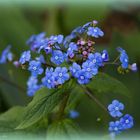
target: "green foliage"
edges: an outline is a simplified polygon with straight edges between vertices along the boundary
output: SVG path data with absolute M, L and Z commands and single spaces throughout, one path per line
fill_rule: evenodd
M 28 127 L 32 125 L 41 119 L 42 119 L 42 117 L 46 116 L 47 118 L 47 116 L 59 103 L 62 99 L 64 95 L 62 94 L 64 93 L 60 93 L 60 90 L 49 90 L 46 88 L 42 88 L 42 89 L 38 91 L 33 99 L 28 105 L 25 110 L 25 111 L 24 115 L 23 120 L 19 126 L 18 125 L 17 129 L 23 129 Z
M 92 91 L 96 93 L 115 93 L 124 95 L 128 97 L 130 96 L 129 90 L 128 89 L 123 83 L 112 77 L 104 73 L 99 73 L 98 75 L 94 77 L 92 81 L 85 87 L 88 87 Z
M 12 108 L 6 112 L 0 115 L 0 132 L 5 132 L 14 131 L 14 129 L 20 122 L 21 121 L 24 109 L 25 108 L 18 106 L 16 106 Z
M 79 134 L 81 133 L 79 132 L 81 132 L 79 128 L 72 120 L 68 119 L 63 119 L 65 120 L 58 121 L 51 124 L 48 129 L 47 133 L 47 137 L 53 139 L 58 139 L 58 135 L 60 138 L 63 137 L 70 138 L 71 136 L 75 136 Z

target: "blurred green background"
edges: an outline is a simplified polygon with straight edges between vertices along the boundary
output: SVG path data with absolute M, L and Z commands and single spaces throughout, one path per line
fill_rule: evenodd
M 62 34 L 67 35 L 76 27 L 84 24 L 95 19 L 99 21 L 99 26 L 105 31 L 105 36 L 101 39 L 97 40 L 96 46 L 100 49 L 106 48 L 109 52 L 112 58 L 116 56 L 116 47 L 120 46 L 124 48 L 128 52 L 131 62 L 136 62 L 140 67 L 140 6 L 139 1 L 135 2 L 133 1 L 125 2 L 114 0 L 116 1 L 111 1 L 107 0 L 102 2 L 89 0 L 85 1 L 80 0 L 76 1 L 71 0 L 63 1 L 57 1 L 59 0 L 51 1 L 35 1 L 31 0 L 27 2 L 28 1 L 17 1 L 15 0 L 7 1 L 0 0 L 0 52 L 9 44 L 13 45 L 12 51 L 15 53 L 15 57 L 19 57 L 21 52 L 28 49 L 25 43 L 28 38 L 33 34 L 37 34 L 44 31 L 47 32 L 47 35 L 58 34 Z M 25 105 L 32 99 L 26 96 L 26 82 L 28 78 L 29 74 L 26 70 L 21 71 L 10 64 L 6 65 L 0 65 L 0 113 L 4 112 L 14 105 Z M 96 97 L 101 100 L 106 107 L 113 99 L 118 99 L 124 103 L 126 107 L 126 113 L 130 113 L 135 119 L 135 126 L 131 132 L 136 131 L 140 129 L 140 120 L 139 122 L 140 115 L 139 111 L 140 95 L 140 70 L 136 73 L 131 73 L 124 75 L 119 75 L 117 72 L 116 67 L 108 66 L 104 71 L 121 81 L 129 88 L 131 94 L 129 98 L 122 95 L 111 93 L 101 94 L 96 94 Z M 80 117 L 75 120 L 84 131 L 94 133 L 102 130 L 107 132 L 107 122 L 111 120 L 105 112 L 101 108 L 91 101 L 85 96 L 81 101 L 77 107 L 77 109 L 80 113 Z M 21 86 L 18 89 L 15 85 Z M 14 85 L 11 85 L 12 82 Z

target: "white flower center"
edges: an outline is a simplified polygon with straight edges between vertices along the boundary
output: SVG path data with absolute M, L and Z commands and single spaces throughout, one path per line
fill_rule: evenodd
M 62 77 L 62 73 L 59 73 L 59 76 Z
M 58 56 L 55 56 L 56 61 L 58 58 Z
M 96 59 L 92 59 L 94 60 L 91 62 L 96 63 Z
M 37 70 L 37 66 L 36 68 L 34 65 L 33 70 Z
M 120 109 L 118 107 L 114 107 L 116 108 L 114 109 L 118 111 Z
M 123 61 L 128 62 L 128 60 L 126 59 Z
M 129 120 L 128 119 L 124 122 L 129 123 Z
M 57 37 L 54 37 L 54 40 L 57 40 Z
M 87 71 L 90 71 L 92 69 L 88 68 L 87 67 Z
M 94 32 L 97 32 L 97 29 L 94 29 Z
M 81 78 L 83 81 L 84 77 L 85 76 L 80 76 L 80 80 Z
M 49 83 L 52 81 L 48 80 L 48 84 Z

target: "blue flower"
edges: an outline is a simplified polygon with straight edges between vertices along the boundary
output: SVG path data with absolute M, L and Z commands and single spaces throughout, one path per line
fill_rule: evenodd
M 108 50 L 103 50 L 102 55 L 102 60 L 105 62 L 109 61 L 109 55 L 107 51 Z
M 122 132 L 123 128 L 121 123 L 119 122 L 121 121 L 117 121 L 113 122 L 113 121 L 109 123 L 109 130 L 111 133 L 120 134 L 118 133 Z
M 121 123 L 124 130 L 127 129 L 128 129 L 132 128 L 134 124 L 133 119 L 133 117 L 128 114 L 127 114 L 120 119 L 120 123 Z
M 102 56 L 101 54 L 97 52 L 97 53 L 94 54 L 90 53 L 88 57 L 88 58 L 90 61 L 91 62 L 97 67 L 102 66 L 103 65 L 103 61 Z
M 120 53 L 120 60 L 122 68 L 127 69 L 129 64 L 129 59 L 127 54 L 126 51 L 119 47 L 117 49 Z
M 42 80 L 43 85 L 50 89 L 55 87 L 55 79 L 53 75 L 53 68 L 48 69 L 47 67 L 45 74 L 45 76 Z
M 98 73 L 98 69 L 92 62 L 88 61 L 84 62 L 82 65 L 83 70 L 84 69 L 86 77 L 91 78 Z
M 81 70 L 80 64 L 79 66 L 78 64 L 74 62 L 73 64 L 69 69 L 73 77 L 74 76 L 75 77 L 77 72 L 80 70 Z
M 39 75 L 43 73 L 43 68 L 41 67 L 41 63 L 38 61 L 33 60 L 31 61 L 30 61 L 28 70 L 31 71 L 32 75 L 35 76 Z
M 3 64 L 7 62 L 7 60 L 10 61 L 14 60 L 13 59 L 13 55 L 10 51 L 11 47 L 10 45 L 6 47 L 3 51 L 0 58 L 0 64 Z
M 117 100 L 113 100 L 112 102 L 113 103 L 108 106 L 108 110 L 111 116 L 114 117 L 121 117 L 123 115 L 120 111 L 124 110 L 124 105 Z
M 88 34 L 90 36 L 97 38 L 101 36 L 101 38 L 104 34 L 103 31 L 100 31 L 102 30 L 97 27 L 88 27 L 87 35 Z
M 79 112 L 78 112 L 74 110 L 70 110 L 69 115 L 70 118 L 74 119 L 79 117 Z
M 132 63 L 134 64 L 130 65 L 130 69 L 135 72 L 138 70 L 137 65 L 136 63 Z
M 82 27 L 80 26 L 78 27 L 71 32 L 70 37 L 72 39 L 76 38 L 77 36 L 77 34 L 83 34 L 86 30 Z
M 27 95 L 29 96 L 33 96 L 36 92 L 38 90 L 42 87 L 36 83 L 38 83 L 38 79 L 36 77 L 32 76 L 30 76 L 28 81 L 27 82 Z
M 23 64 L 30 61 L 31 57 L 30 51 L 24 51 L 21 56 L 19 60 L 19 63 Z
M 61 44 L 63 41 L 63 37 L 64 39 L 63 35 L 57 35 L 55 36 L 51 36 L 49 39 L 50 43 L 52 44 L 56 43 Z
M 60 65 L 61 64 L 65 61 L 66 57 L 66 54 L 63 53 L 59 50 L 54 50 L 52 54 L 51 61 L 52 62 L 56 64 L 56 65 Z
M 79 84 L 85 84 L 89 83 L 90 80 L 88 76 L 87 78 L 87 75 L 84 69 L 83 69 L 81 70 L 80 70 L 75 73 L 75 77 L 77 78 Z
M 32 51 L 36 51 L 38 49 L 42 46 L 44 46 L 47 42 L 47 40 L 45 38 L 46 33 L 43 32 L 37 35 L 33 35 L 28 39 L 30 40 L 27 40 L 26 44 L 30 46 Z
M 68 49 L 67 50 L 67 55 L 71 58 L 75 57 L 74 56 L 74 51 L 78 51 L 78 46 L 73 42 L 72 41 L 69 45 Z
M 41 56 L 35 58 L 36 60 L 42 62 L 40 63 L 44 64 L 46 63 L 45 59 L 43 55 L 39 55 Z
M 57 84 L 62 84 L 70 78 L 69 73 L 68 75 L 68 71 L 66 67 L 61 67 L 63 68 L 59 67 L 56 67 L 55 71 L 54 71 L 53 75 Z

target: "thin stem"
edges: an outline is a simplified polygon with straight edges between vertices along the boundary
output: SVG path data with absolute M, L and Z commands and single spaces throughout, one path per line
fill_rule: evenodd
M 101 108 L 107 112 L 107 110 L 105 106 L 92 94 L 91 93 L 89 89 L 82 85 L 80 85 L 82 88 L 86 93 L 86 96 L 87 94 L 89 98 L 90 96 L 90 100 L 91 99 L 98 104 Z
M 113 61 L 114 65 L 118 60 L 120 56 L 120 55 Z
M 61 103 L 58 114 L 58 119 L 61 119 L 63 117 L 65 108 L 66 108 L 67 102 L 69 98 L 69 92 L 68 95 L 67 93 Z
M 11 81 L 10 81 L 7 79 L 1 76 L 0 75 L 0 80 L 18 89 L 23 92 L 26 92 L 26 90 L 22 87 L 15 83 Z
M 112 62 L 107 62 L 103 64 L 107 65 L 105 64 L 112 65 L 119 65 L 119 63 L 117 63 L 118 59 L 119 59 L 120 55 Z
M 103 64 L 107 65 L 119 65 L 119 63 L 109 62 L 107 62 Z

